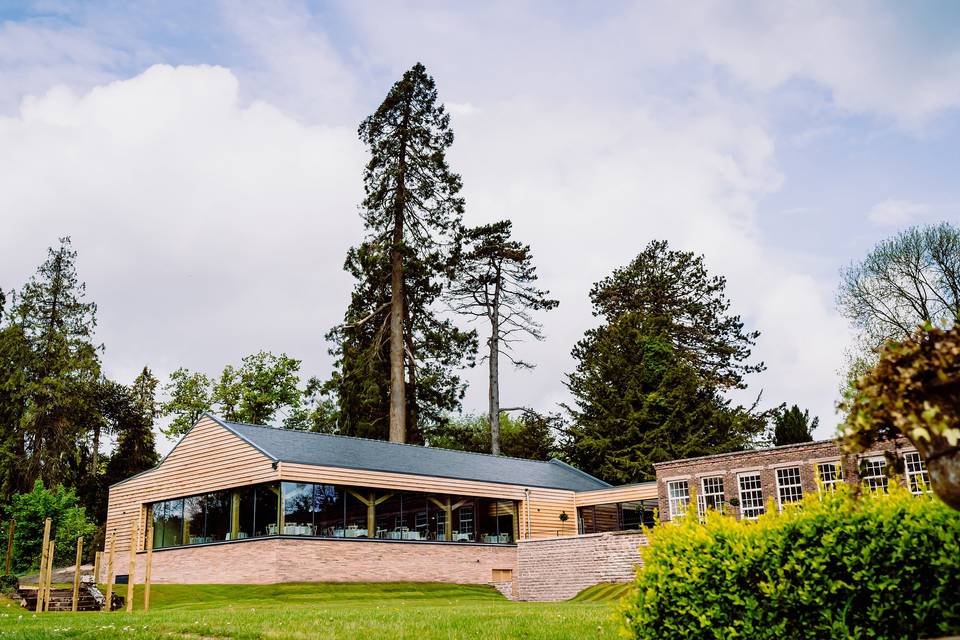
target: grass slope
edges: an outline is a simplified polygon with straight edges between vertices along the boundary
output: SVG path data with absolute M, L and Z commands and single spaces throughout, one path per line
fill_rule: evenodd
M 218 640 L 224 638 L 276 640 L 326 638 L 341 640 L 362 640 L 384 638 L 395 640 L 419 640 L 480 638 L 487 640 L 526 638 L 537 640 L 596 638 L 615 638 L 617 625 L 612 608 L 603 602 L 511 603 L 490 587 L 423 583 L 388 583 L 362 584 L 294 583 L 277 585 L 155 585 L 151 591 L 151 612 L 78 614 L 62 613 L 33 614 L 8 600 L 0 600 L 0 640 L 39 640 L 49 638 L 124 639 L 137 640 L 172 637 L 194 640 Z M 138 587 L 134 606 L 142 607 L 142 593 Z M 126 586 L 121 586 L 118 593 L 125 596 Z
M 585 589 L 572 598 L 569 602 L 618 602 L 629 591 L 632 586 L 630 583 L 601 583 Z

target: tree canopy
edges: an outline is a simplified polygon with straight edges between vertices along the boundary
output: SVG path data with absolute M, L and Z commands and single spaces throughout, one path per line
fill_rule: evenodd
M 595 315 L 605 322 L 588 331 L 572 350 L 577 369 L 568 375 L 567 385 L 576 400 L 570 411 L 573 421 L 563 441 L 570 462 L 610 483 L 635 482 L 654 478 L 654 462 L 744 449 L 755 442 L 764 429 L 767 415 L 733 404 L 721 394 L 725 389 L 745 387 L 743 376 L 764 366 L 747 362 L 757 332 L 744 332 L 740 318 L 729 315 L 723 278 L 708 276 L 701 256 L 669 250 L 665 241 L 652 242 L 629 266 L 596 284 L 590 293 Z
M 779 446 L 813 441 L 813 432 L 819 424 L 819 417 L 814 417 L 811 421 L 808 409 L 802 411 L 796 404 L 788 409 L 784 408 L 778 410 L 773 413 L 773 446 Z

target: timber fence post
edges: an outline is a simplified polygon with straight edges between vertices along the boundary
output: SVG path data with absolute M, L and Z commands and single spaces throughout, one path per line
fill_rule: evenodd
M 79 589 L 83 546 L 83 540 L 82 536 L 78 536 L 77 543 L 74 581 L 72 603 L 72 611 L 76 612 L 78 608 Z
M 48 545 L 50 537 L 50 530 L 52 522 L 50 518 L 46 518 L 44 526 L 44 530 L 41 553 L 37 591 L 37 599 L 35 608 L 35 612 L 43 612 L 44 583 L 44 579 L 47 563 L 47 559 Z

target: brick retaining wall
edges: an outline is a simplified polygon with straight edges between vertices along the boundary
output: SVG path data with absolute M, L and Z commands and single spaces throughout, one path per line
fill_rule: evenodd
M 640 564 L 639 547 L 647 544 L 646 536 L 638 531 L 624 531 L 527 541 L 519 541 L 518 546 L 517 563 L 518 569 L 515 579 L 515 592 L 520 600 L 548 601 L 568 599 L 587 587 L 604 582 L 628 582 L 634 578 L 636 567 Z
M 399 581 L 492 584 L 494 569 L 516 571 L 517 548 L 512 546 L 394 542 L 384 541 L 278 538 L 267 538 L 219 544 L 183 547 L 154 551 L 152 563 L 152 582 L 159 583 L 201 584 L 207 583 L 230 584 L 294 582 L 382 582 Z M 137 582 L 142 580 L 145 564 L 145 552 L 137 553 Z M 125 557 L 115 559 L 115 574 L 125 574 L 129 570 Z M 100 571 L 106 575 L 105 567 Z

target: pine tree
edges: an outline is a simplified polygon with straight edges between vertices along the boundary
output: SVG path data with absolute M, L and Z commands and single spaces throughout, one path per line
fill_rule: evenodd
M 93 343 L 96 304 L 85 300 L 85 285 L 79 281 L 75 268 L 76 256 L 68 238 L 60 238 L 60 247 L 48 249 L 48 257 L 36 274 L 23 288 L 11 312 L 11 323 L 17 325 L 31 354 L 28 370 L 24 372 L 21 390 L 23 409 L 17 430 L 23 441 L 22 485 L 31 486 L 38 477 L 48 484 L 69 483 L 70 475 L 80 472 L 77 464 L 79 443 L 91 423 L 96 424 L 94 389 L 100 373 L 99 348 Z M 94 453 L 100 443 L 93 442 Z
M 550 310 L 558 306 L 559 302 L 548 297 L 549 293 L 534 287 L 537 277 L 530 246 L 511 239 L 512 222 L 507 220 L 466 230 L 463 236 L 465 252 L 458 260 L 458 278 L 451 292 L 454 310 L 473 319 L 481 318 L 489 322 L 490 331 L 486 341 L 487 353 L 484 357 L 488 364 L 488 418 L 492 455 L 500 454 L 500 424 L 499 357 L 503 355 L 519 368 L 531 368 L 535 366 L 514 357 L 512 345 L 526 336 L 539 340 L 543 340 L 542 325 L 533 318 L 532 312 Z
M 360 125 L 359 136 L 371 153 L 364 175 L 366 197 L 362 204 L 362 215 L 367 232 L 366 240 L 348 252 L 344 269 L 358 279 L 343 324 L 329 332 L 338 369 L 329 386 L 340 398 L 341 429 L 346 433 L 403 442 L 421 440 L 421 428 L 444 420 L 445 413 L 458 407 L 464 386 L 453 370 L 475 352 L 475 335 L 458 330 L 450 321 L 439 318 L 434 308 L 453 269 L 457 235 L 464 207 L 459 176 L 450 171 L 444 154 L 454 141 L 447 112 L 437 101 L 436 85 L 422 64 L 416 64 L 394 85 L 379 108 Z
M 790 409 L 783 408 L 773 414 L 774 427 L 773 442 L 774 446 L 779 446 L 798 443 L 809 442 L 813 441 L 813 432 L 819 424 L 819 418 L 815 416 L 811 422 L 808 409 L 801 411 L 797 405 L 793 405 Z
M 117 435 L 117 444 L 109 463 L 107 474 L 112 482 L 120 481 L 156 465 L 159 459 L 155 446 L 154 426 L 158 411 L 156 392 L 159 382 L 146 366 L 128 389 L 113 382 L 111 416 L 114 425 L 113 430 Z
M 635 482 L 654 478 L 653 462 L 738 450 L 751 445 L 765 427 L 767 415 L 733 405 L 721 395 L 724 389 L 744 386 L 743 375 L 763 367 L 746 363 L 756 332 L 744 333 L 740 319 L 726 314 L 730 304 L 724 293 L 725 281 L 708 275 L 699 256 L 669 250 L 665 242 L 652 242 L 634 262 L 594 286 L 591 295 L 595 314 L 604 320 L 600 326 L 589 330 L 571 353 L 578 363 L 566 382 L 577 403 L 570 411 L 574 419 L 564 438 L 565 451 L 573 464 L 611 483 Z

